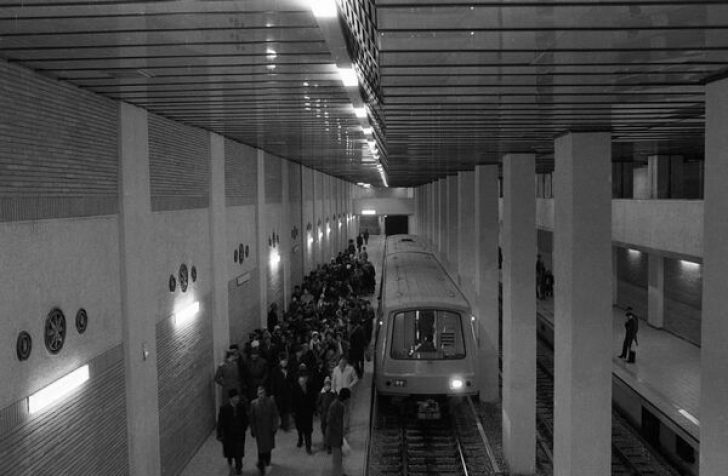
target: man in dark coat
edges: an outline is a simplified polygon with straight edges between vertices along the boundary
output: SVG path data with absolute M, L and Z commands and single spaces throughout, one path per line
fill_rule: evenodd
M 345 388 L 340 391 L 336 400 L 330 405 L 328 413 L 325 444 L 332 449 L 332 476 L 342 476 L 342 462 L 342 449 L 344 438 L 344 423 L 346 407 L 346 403 L 349 399 L 351 394 L 349 388 Z
M 364 243 L 363 235 L 359 234 L 356 239 L 356 247 L 357 253 L 361 252 L 361 249 Z
M 363 234 L 364 244 L 367 245 L 368 245 L 368 241 L 370 234 L 367 227 L 366 229 L 365 227 Z
M 279 357 L 279 364 L 271 371 L 270 380 L 270 384 L 271 394 L 276 402 L 281 421 L 281 428 L 285 431 L 289 431 L 290 427 L 290 416 L 292 409 L 291 392 L 295 383 L 295 372 L 290 370 L 288 359 L 285 353 L 281 353 Z
M 237 390 L 231 389 L 228 394 L 229 398 L 229 403 L 221 406 L 219 412 L 217 424 L 217 439 L 223 443 L 223 454 L 230 466 L 235 462 L 235 470 L 238 475 L 242 474 L 242 460 L 244 456 L 245 441 L 245 437 L 249 422 L 247 410 L 247 402 L 239 396 Z
M 349 360 L 355 368 L 358 378 L 362 378 L 364 370 L 364 365 L 366 342 L 366 336 L 360 321 L 356 320 L 352 329 L 349 340 L 350 345 L 349 350 Z
M 275 447 L 275 436 L 279 423 L 279 417 L 275 401 L 272 397 L 268 397 L 264 385 L 257 386 L 257 397 L 251 404 L 250 418 L 251 436 L 256 439 L 258 451 L 258 461 L 257 466 L 261 475 L 265 474 L 265 467 L 271 465 L 271 455 L 272 451 Z
M 317 393 L 309 379 L 308 373 L 305 364 L 301 364 L 297 383 L 293 388 L 293 410 L 295 414 L 295 420 L 298 433 L 298 448 L 302 447 L 304 440 L 305 442 L 307 454 L 312 454 L 311 443 L 313 427 L 313 419 L 316 408 Z
M 623 343 L 622 351 L 619 357 L 623 359 L 627 359 L 629 355 L 633 341 L 638 344 L 637 338 L 638 326 L 638 322 L 637 318 L 633 312 L 631 307 L 628 307 L 626 312 L 625 331 L 625 335 Z

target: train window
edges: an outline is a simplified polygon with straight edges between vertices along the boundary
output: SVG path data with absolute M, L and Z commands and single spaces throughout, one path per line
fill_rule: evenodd
M 460 359 L 466 356 L 460 314 L 456 312 L 443 310 L 410 310 L 395 314 L 393 321 L 393 328 L 391 352 L 392 359 L 411 360 L 427 360 Z

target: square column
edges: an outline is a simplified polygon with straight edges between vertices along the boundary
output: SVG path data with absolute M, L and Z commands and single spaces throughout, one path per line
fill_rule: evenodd
M 257 260 L 259 284 L 259 315 L 258 317 L 259 327 L 265 328 L 267 324 L 268 300 L 268 275 L 270 271 L 268 264 L 268 249 L 266 231 L 268 227 L 265 210 L 265 152 L 261 149 L 257 149 L 257 166 L 256 170 L 257 176 L 256 223 L 257 237 L 257 248 L 256 252 Z
M 158 391 L 158 379 L 155 318 L 149 315 L 149 309 L 156 309 L 148 263 L 156 253 L 148 232 L 152 226 L 152 219 L 149 171 L 148 116 L 146 111 L 123 102 L 120 105 L 119 142 L 120 166 L 120 212 L 119 216 L 120 250 L 121 311 L 123 323 L 124 361 L 125 368 L 126 412 L 129 452 L 129 475 L 134 476 L 155 476 L 161 474 Z
M 447 219 L 447 194 L 446 179 L 442 179 L 438 180 L 438 233 L 437 248 L 441 253 L 445 253 L 447 248 L 447 237 L 446 233 L 448 224 Z
M 536 302 L 535 287 L 536 239 L 535 156 L 531 154 L 508 154 L 503 159 L 503 328 L 503 446 L 506 459 L 513 474 L 533 474 L 535 470 L 536 454 L 535 422 L 536 414 Z
M 554 235 L 555 317 L 554 474 L 565 476 L 611 476 L 612 337 L 613 321 L 611 302 L 612 273 L 611 236 L 611 133 L 570 133 L 555 140 L 555 184 L 554 189 L 555 231 Z
M 224 138 L 218 134 L 210 133 L 211 160 L 210 177 L 210 231 L 212 274 L 212 298 L 211 307 L 214 363 L 224 362 L 225 353 L 229 344 L 230 332 L 228 308 L 229 297 L 228 292 L 227 247 L 225 185 L 225 147 Z M 227 395 L 222 395 L 221 387 L 216 385 L 217 402 L 227 401 Z
M 475 270 L 475 264 L 473 257 L 475 254 L 475 220 L 473 219 L 475 212 L 475 172 L 459 172 L 457 178 L 458 208 L 458 225 L 456 231 L 456 237 L 458 241 L 458 248 L 459 252 L 457 266 L 459 275 L 462 281 L 468 283 L 468 287 L 472 288 Z
M 450 270 L 457 270 L 458 260 L 458 236 L 459 232 L 458 227 L 458 179 L 457 175 L 447 176 L 447 230 L 446 228 L 447 244 L 446 255 L 450 266 Z
M 648 322 L 652 327 L 662 328 L 664 325 L 664 302 L 665 298 L 664 289 L 664 258 L 653 253 L 648 253 Z
M 478 379 L 481 400 L 493 402 L 500 400 L 499 361 L 499 291 L 500 273 L 498 265 L 499 230 L 499 204 L 498 165 L 482 165 L 475 168 L 475 266 L 475 287 L 478 298 L 476 302 L 478 325 L 479 359 L 480 374 Z
M 725 299 L 728 294 L 728 280 L 724 274 L 728 263 L 728 248 L 724 245 L 728 232 L 728 189 L 726 185 L 728 178 L 728 78 L 707 84 L 706 89 L 706 102 L 704 231 L 703 291 L 702 310 L 701 375 L 700 404 L 700 474 L 708 476 L 724 474 L 728 465 L 728 401 L 728 374 L 725 370 L 728 363 L 728 321 L 725 310 Z

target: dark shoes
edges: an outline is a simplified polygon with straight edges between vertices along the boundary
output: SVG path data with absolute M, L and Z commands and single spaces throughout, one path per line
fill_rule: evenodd
M 299 439 L 297 443 L 297 447 L 300 448 L 303 446 L 303 442 L 302 439 Z

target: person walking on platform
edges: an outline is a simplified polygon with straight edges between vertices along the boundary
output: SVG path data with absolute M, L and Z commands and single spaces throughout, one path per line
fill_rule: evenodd
M 367 245 L 368 245 L 368 240 L 370 235 L 368 229 L 369 228 L 365 228 L 363 234 L 364 244 Z
M 237 390 L 231 389 L 228 394 L 229 402 L 220 407 L 217 424 L 217 439 L 222 442 L 223 448 L 223 456 L 227 458 L 228 464 L 231 468 L 234 460 L 236 474 L 242 474 L 242 461 L 244 456 L 245 440 L 246 433 L 249 423 L 247 405 L 247 401 L 240 398 Z
M 619 357 L 623 359 L 628 359 L 628 362 L 633 363 L 634 361 L 634 354 L 631 349 L 633 340 L 637 346 L 638 344 L 637 336 L 638 328 L 638 319 L 632 311 L 632 307 L 628 307 L 626 311 L 625 331 L 625 335 L 622 348 L 622 351 Z
M 290 371 L 288 359 L 285 352 L 279 353 L 279 364 L 271 371 L 270 378 L 270 388 L 272 397 L 275 399 L 281 421 L 281 428 L 286 432 L 290 431 L 290 420 L 292 404 L 291 397 L 291 391 L 295 382 L 295 372 Z
M 360 253 L 361 251 L 362 245 L 363 247 L 364 241 L 363 237 L 360 233 L 356 238 L 356 247 L 357 253 Z
M 324 380 L 324 384 L 322 389 L 317 398 L 317 410 L 320 417 L 320 422 L 322 434 L 324 441 L 324 447 L 330 455 L 331 452 L 331 447 L 327 444 L 325 439 L 326 435 L 327 421 L 329 408 L 337 396 L 333 391 L 331 385 L 331 378 L 327 376 Z
M 238 359 L 239 357 L 237 351 L 234 349 L 230 349 L 226 351 L 224 362 L 218 366 L 214 379 L 216 383 L 222 387 L 223 401 L 225 401 L 225 399 L 231 390 L 234 390 L 239 393 L 241 392 L 240 376 Z
M 309 380 L 306 364 L 301 364 L 297 384 L 294 386 L 292 394 L 293 407 L 298 435 L 298 440 L 297 447 L 302 447 L 305 440 L 306 450 L 308 454 L 312 454 L 311 443 L 313 428 L 313 419 L 316 408 L 316 392 L 313 385 Z
M 351 394 L 348 388 L 344 388 L 339 393 L 337 398 L 330 406 L 328 411 L 325 444 L 332 449 L 332 476 L 343 476 L 343 458 L 342 449 L 344 442 L 344 423 L 347 410 L 347 403 Z
M 256 439 L 258 454 L 258 459 L 257 466 L 261 475 L 265 474 L 265 468 L 271 464 L 271 455 L 272 451 L 275 447 L 275 436 L 279 423 L 279 417 L 276 404 L 273 398 L 267 396 L 264 384 L 257 387 L 257 398 L 251 403 L 250 422 L 251 436 Z

